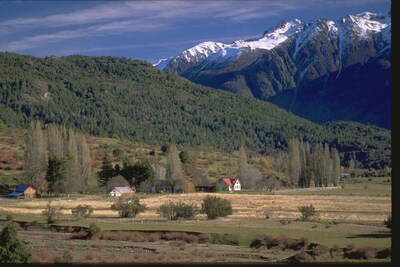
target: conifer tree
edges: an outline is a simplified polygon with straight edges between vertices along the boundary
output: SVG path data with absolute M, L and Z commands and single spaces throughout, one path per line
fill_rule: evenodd
M 8 223 L 3 229 L 0 235 L 0 263 L 32 263 L 32 258 L 31 254 L 25 246 L 23 242 L 18 239 L 16 230 L 12 224 Z

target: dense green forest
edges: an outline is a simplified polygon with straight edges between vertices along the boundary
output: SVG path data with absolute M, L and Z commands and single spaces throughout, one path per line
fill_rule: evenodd
M 391 132 L 375 126 L 349 122 L 332 122 L 325 125 L 318 125 L 294 115 L 272 104 L 244 96 L 220 91 L 198 85 L 178 76 L 158 70 L 146 62 L 123 58 L 75 56 L 38 58 L 10 53 L 0 53 L 0 122 L 11 128 L 25 128 L 30 120 L 38 119 L 44 123 L 65 124 L 78 130 L 93 135 L 128 139 L 149 144 L 160 144 L 175 143 L 181 145 L 200 146 L 220 148 L 229 151 L 236 149 L 243 143 L 251 150 L 265 154 L 272 154 L 287 147 L 291 137 L 299 138 L 310 143 L 323 142 L 336 147 L 341 154 L 342 164 L 346 165 L 348 160 L 355 159 L 360 167 L 382 168 L 391 165 Z

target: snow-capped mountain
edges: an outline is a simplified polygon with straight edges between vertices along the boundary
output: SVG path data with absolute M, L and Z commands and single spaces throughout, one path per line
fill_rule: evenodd
M 391 13 L 389 12 L 378 14 L 367 12 L 355 15 L 348 15 L 337 20 L 323 19 L 307 22 L 297 20 L 285 21 L 265 31 L 261 37 L 247 40 L 240 40 L 227 44 L 211 42 L 202 43 L 187 50 L 174 57 L 157 62 L 154 66 L 160 69 L 178 74 L 198 83 L 220 89 L 238 93 L 250 94 L 257 98 L 273 102 L 295 113 L 299 110 L 309 110 L 309 115 L 302 113 L 303 116 L 318 122 L 325 122 L 332 119 L 352 119 L 364 122 L 371 122 L 386 127 L 390 127 L 390 108 L 384 109 L 385 114 L 388 113 L 389 119 L 385 119 L 385 123 L 378 122 L 382 117 L 371 114 L 365 116 L 359 114 L 353 118 L 328 116 L 324 119 L 312 118 L 311 114 L 316 111 L 311 109 L 316 103 L 301 102 L 303 106 L 299 106 L 299 98 L 307 89 L 310 84 L 318 84 L 322 87 L 337 92 L 341 91 L 331 86 L 336 83 L 331 78 L 347 80 L 348 70 L 361 72 L 373 70 L 365 64 L 374 64 L 383 71 L 381 76 L 383 85 L 376 88 L 369 88 L 368 78 L 373 79 L 366 73 L 362 81 L 353 86 L 363 86 L 365 90 L 390 90 L 390 74 L 391 42 Z M 330 113 L 339 114 L 335 109 L 342 109 L 342 103 L 336 103 Z M 390 107 L 390 99 L 383 100 L 378 105 Z M 352 88 L 346 88 L 347 93 L 358 90 Z M 365 103 L 369 104 L 370 99 L 364 99 Z

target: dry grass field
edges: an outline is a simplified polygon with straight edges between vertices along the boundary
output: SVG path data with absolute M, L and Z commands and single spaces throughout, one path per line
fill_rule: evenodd
M 379 249 L 390 248 L 391 240 L 390 235 L 382 223 L 391 212 L 391 197 L 323 195 L 281 195 L 220 193 L 214 195 L 232 201 L 233 215 L 215 220 L 207 220 L 204 215 L 197 215 L 195 220 L 171 221 L 162 220 L 156 211 L 161 204 L 170 201 L 192 203 L 200 208 L 202 200 L 207 194 L 201 193 L 179 194 L 140 195 L 142 203 L 146 204 L 148 210 L 134 218 L 120 218 L 116 212 L 110 210 L 110 206 L 117 200 L 113 197 L 89 196 L 51 199 L 51 206 L 63 207 L 64 212 L 58 225 L 83 226 L 87 227 L 92 221 L 101 226 L 104 236 L 115 235 L 110 239 L 83 240 L 74 238 L 75 233 L 51 230 L 47 228 L 41 213 L 50 199 L 17 200 L 13 199 L 0 199 L 0 219 L 4 221 L 6 214 L 12 214 L 15 221 L 33 221 L 44 222 L 40 228 L 31 228 L 18 227 L 18 234 L 33 254 L 35 262 L 48 263 L 56 262 L 95 263 L 132 263 L 217 262 L 222 263 L 271 262 L 293 256 L 295 252 L 288 250 L 253 250 L 248 245 L 259 236 L 265 234 L 277 237 L 281 239 L 306 237 L 312 242 L 330 247 L 338 246 L 343 248 L 350 246 L 360 247 L 371 246 Z M 158 237 L 165 231 L 175 231 L 190 233 L 227 235 L 237 241 L 236 245 L 193 242 L 178 240 L 163 240 Z M 320 220 L 312 222 L 306 222 L 295 220 L 301 216 L 297 207 L 310 204 L 314 205 L 319 214 Z M 94 209 L 93 214 L 84 221 L 76 221 L 72 216 L 70 210 L 80 204 L 91 205 Z M 327 254 L 322 257 L 315 257 L 316 261 L 348 262 L 342 258 L 333 258 Z M 150 231 L 159 236 L 151 240 L 145 240 L 138 231 Z M 389 259 L 379 260 L 371 260 L 386 263 Z M 269 221 L 265 219 L 266 212 L 270 217 Z
M 230 200 L 234 211 L 230 218 L 237 219 L 248 218 L 246 219 L 263 218 L 267 212 L 271 218 L 288 219 L 297 219 L 300 215 L 297 207 L 307 205 L 313 205 L 319 214 L 320 219 L 325 221 L 334 220 L 344 220 L 355 222 L 382 222 L 391 212 L 391 197 L 359 196 L 351 196 L 329 195 L 325 196 L 317 195 L 289 195 L 235 194 L 215 193 L 213 195 Z M 110 210 L 110 206 L 115 202 L 115 198 L 109 197 L 90 196 L 84 197 L 67 199 L 63 198 L 57 198 L 51 199 L 52 205 L 58 207 L 62 207 L 66 210 L 64 214 L 71 214 L 70 210 L 80 204 L 84 204 L 92 206 L 94 210 L 92 217 L 118 217 L 117 212 Z M 160 205 L 169 201 L 176 202 L 180 201 L 196 205 L 200 208 L 202 200 L 207 194 L 202 193 L 191 193 L 187 194 L 174 194 L 144 195 L 140 202 L 149 207 L 147 211 L 138 215 L 138 218 L 155 218 L 159 217 L 156 211 Z M 0 213 L 8 213 L 30 215 L 36 215 L 40 214 L 50 200 L 46 199 L 22 200 L 3 199 L 0 203 Z M 203 216 L 198 215 L 200 219 Z

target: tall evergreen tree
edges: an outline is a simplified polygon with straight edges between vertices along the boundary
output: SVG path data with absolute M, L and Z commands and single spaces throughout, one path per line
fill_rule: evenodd
M 40 121 L 31 121 L 28 128 L 26 140 L 26 145 L 24 158 L 25 170 L 25 176 L 28 184 L 32 186 L 40 192 L 45 191 L 46 187 L 45 179 L 46 169 L 46 160 L 45 142 L 41 125 Z
M 48 186 L 48 190 L 50 193 L 54 193 L 59 194 L 65 193 L 68 191 L 67 184 L 67 173 L 68 169 L 67 166 L 67 162 L 65 158 L 59 158 L 55 155 L 51 155 L 48 159 L 48 166 L 45 180 L 46 179 Z
M 115 176 L 116 176 L 112 163 L 112 159 L 110 155 L 108 154 L 107 154 L 103 157 L 101 169 L 98 173 L 98 182 L 99 186 L 106 186 L 109 179 Z
M 0 235 L 0 263 L 32 263 L 32 258 L 31 254 L 24 244 L 18 239 L 16 230 L 12 224 L 8 223 L 3 229 Z

